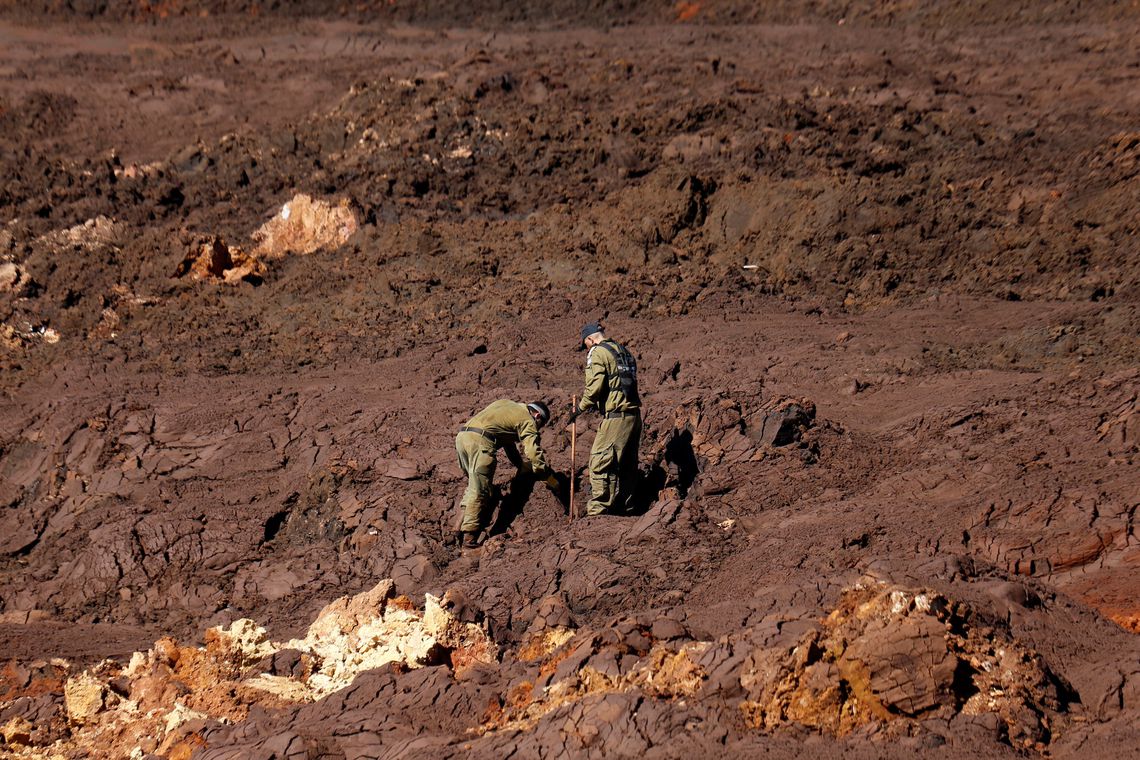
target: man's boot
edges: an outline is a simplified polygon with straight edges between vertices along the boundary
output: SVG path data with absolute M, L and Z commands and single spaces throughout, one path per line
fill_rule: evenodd
M 460 547 L 462 546 L 464 537 L 464 533 L 459 530 L 455 530 L 453 537 L 453 542 L 455 546 Z
M 481 547 L 481 543 L 478 539 L 479 531 L 469 531 L 463 533 L 462 547 L 466 549 L 471 549 Z

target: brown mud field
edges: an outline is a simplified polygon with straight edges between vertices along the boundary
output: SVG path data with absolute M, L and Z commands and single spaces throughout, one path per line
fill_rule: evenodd
M 38 758 L 860 757 L 1140 757 L 1140 235 L 1140 8 L 1130 2 L 974 3 L 471 3 L 455 14 L 435 3 L 52 2 L 0 4 L 0 756 Z M 572 470 L 566 405 L 582 384 L 579 326 L 597 317 L 637 355 L 646 419 L 635 513 L 570 520 L 564 498 L 500 468 L 501 502 L 486 544 L 461 552 L 452 537 L 463 477 L 455 460 L 455 430 L 492 399 L 547 399 L 555 411 L 542 443 L 557 470 Z M 581 490 L 596 417 L 580 420 L 575 475 Z

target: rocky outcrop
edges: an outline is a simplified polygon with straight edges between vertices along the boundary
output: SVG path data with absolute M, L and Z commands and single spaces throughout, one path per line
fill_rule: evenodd
M 281 709 L 292 703 L 317 701 L 351 685 L 363 673 L 387 666 L 398 672 L 444 664 L 460 679 L 469 669 L 497 662 L 498 648 L 479 625 L 463 622 L 430 594 L 422 612 L 406 597 L 394 597 L 392 580 L 385 580 L 366 593 L 333 601 L 320 614 L 302 639 L 272 643 L 263 628 L 246 619 L 206 631 L 204 647 L 182 646 L 170 637 L 161 639 L 148 651 L 135 653 L 125 667 L 110 660 L 66 677 L 62 684 L 62 704 L 57 707 L 70 725 L 61 746 L 73 751 L 120 754 L 156 753 L 165 757 L 182 757 L 203 743 L 201 732 L 204 725 L 245 720 L 252 706 Z M 47 730 L 57 713 L 15 713 L 6 726 L 8 743 L 42 747 L 53 734 Z
M 791 721 L 836 734 L 846 734 L 867 723 L 911 723 L 933 717 L 948 721 L 955 716 L 997 715 L 1005 726 L 1004 733 L 1015 746 L 1043 751 L 1050 740 L 1052 729 L 1073 699 L 1073 691 L 1050 670 L 1039 654 L 1025 648 L 1001 629 L 978 623 L 972 610 L 931 591 L 894 588 L 881 583 L 868 582 L 846 592 L 841 603 L 818 627 L 805 634 L 789 649 L 756 649 L 746 660 L 740 682 L 749 695 L 740 707 L 750 726 L 771 731 Z
M 1077 694 L 1039 655 L 1012 636 L 1006 627 L 985 622 L 970 606 L 928 589 L 911 589 L 868 578 L 843 592 L 839 604 L 824 619 L 774 628 L 764 622 L 715 639 L 701 637 L 676 617 L 647 615 L 622 618 L 598 629 L 575 628 L 558 597 L 542 602 L 527 640 L 502 656 L 483 626 L 462 620 L 474 611 L 452 591 L 441 600 L 428 594 L 421 613 L 386 580 L 367 592 L 330 602 L 310 626 L 304 639 L 270 642 L 263 629 L 247 619 L 205 632 L 205 647 L 185 647 L 166 637 L 122 666 L 108 661 L 68 677 L 61 691 L 69 728 L 61 746 L 79 751 L 96 747 L 174 756 L 200 747 L 212 759 L 288 745 L 324 745 L 345 753 L 372 740 L 370 730 L 346 728 L 344 711 L 382 710 L 383 721 L 406 715 L 400 735 L 462 739 L 478 754 L 507 750 L 545 754 L 560 746 L 573 753 L 620 747 L 645 750 L 670 741 L 676 725 L 699 718 L 712 733 L 743 740 L 753 731 L 767 736 L 801 728 L 842 736 L 874 726 L 883 737 L 926 735 L 950 739 L 937 726 L 953 728 L 956 721 L 992 721 L 1003 738 L 1017 747 L 1043 753 L 1067 720 Z M 9 718 L 11 743 L 37 744 L 39 716 L 30 713 Z M 468 705 L 440 735 L 438 710 L 448 703 Z M 404 695 L 405 706 L 392 712 L 392 693 Z M 644 726 L 644 733 L 626 731 L 625 724 Z

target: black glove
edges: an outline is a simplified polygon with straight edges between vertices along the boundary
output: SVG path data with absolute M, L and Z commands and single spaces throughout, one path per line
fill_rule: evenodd
M 570 408 L 571 410 L 568 416 L 565 424 L 568 426 L 574 422 L 582 413 L 582 411 L 572 406 Z

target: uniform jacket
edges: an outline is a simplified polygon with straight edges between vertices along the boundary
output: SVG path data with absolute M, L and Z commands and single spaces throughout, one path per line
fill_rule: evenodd
M 585 387 L 578 409 L 583 412 L 596 409 L 603 413 L 640 411 L 640 404 L 635 392 L 632 400 L 623 392 L 618 381 L 618 370 L 616 356 L 598 344 L 589 350 L 586 360 L 585 377 Z M 602 342 L 616 348 L 620 346 L 613 340 L 608 339 Z
M 550 471 L 540 444 L 538 429 L 532 416 L 525 404 L 503 399 L 493 402 L 469 420 L 465 426 L 482 429 L 494 439 L 496 448 L 504 448 L 509 458 L 517 466 L 524 465 L 514 444 L 521 443 L 526 462 L 532 472 L 542 476 Z

